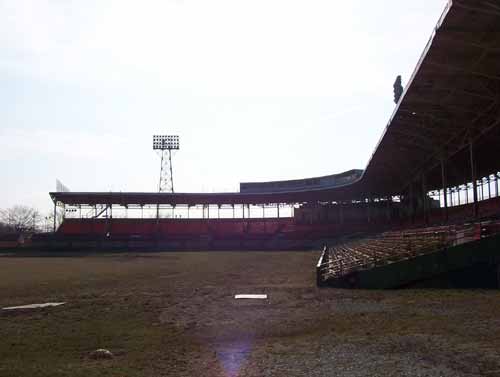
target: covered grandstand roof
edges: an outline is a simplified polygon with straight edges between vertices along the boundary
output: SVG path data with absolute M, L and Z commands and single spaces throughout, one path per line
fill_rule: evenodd
M 425 172 L 428 190 L 441 188 L 440 161 L 453 157 L 453 163 L 446 165 L 449 185 L 465 183 L 471 180 L 468 168 L 468 145 L 472 140 L 477 144 L 478 175 L 487 174 L 499 168 L 497 150 L 500 140 L 499 124 L 500 119 L 500 6 L 497 2 L 485 0 L 457 0 L 449 2 L 430 39 L 405 90 L 362 175 L 349 184 L 271 192 L 207 193 L 153 193 L 55 192 L 49 193 L 54 201 L 69 204 L 233 204 L 292 203 L 356 199 L 368 196 L 384 196 L 400 194 L 412 181 L 420 178 Z
M 386 128 L 367 166 L 363 180 L 368 190 L 379 193 L 400 191 L 407 183 L 425 171 L 429 171 L 444 158 L 448 158 L 466 147 L 471 139 L 478 140 L 494 127 L 498 125 L 500 112 L 499 102 L 500 74 L 499 70 L 500 54 L 500 6 L 491 1 L 463 1 L 450 1 L 437 25 L 406 89 Z M 452 178 L 461 183 L 470 181 L 470 171 L 466 170 L 463 174 Z M 441 184 L 441 176 L 429 178 L 429 187 L 438 188 Z M 490 153 L 479 149 L 477 153 Z M 487 160 L 478 156 L 481 161 Z

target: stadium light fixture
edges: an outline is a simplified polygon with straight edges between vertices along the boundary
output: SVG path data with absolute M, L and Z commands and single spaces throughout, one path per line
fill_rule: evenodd
M 153 150 L 179 150 L 179 136 L 177 135 L 153 135 Z

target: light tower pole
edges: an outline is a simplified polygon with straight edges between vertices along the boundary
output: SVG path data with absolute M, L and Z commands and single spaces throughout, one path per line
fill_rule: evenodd
M 179 136 L 175 135 L 153 135 L 153 150 L 159 151 L 161 159 L 159 184 L 157 192 L 169 192 L 174 193 L 172 159 L 172 150 L 179 150 Z M 159 218 L 159 202 L 157 205 L 157 218 Z

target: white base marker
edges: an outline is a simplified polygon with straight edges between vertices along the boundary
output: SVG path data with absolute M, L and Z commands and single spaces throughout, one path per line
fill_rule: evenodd
M 233 297 L 236 299 L 267 299 L 267 294 L 238 294 Z
M 58 306 L 63 305 L 66 303 L 64 302 L 53 302 L 55 303 L 51 303 L 33 304 L 20 306 L 6 307 L 2 308 L 2 310 L 15 310 L 30 309 L 34 309 L 41 308 Z

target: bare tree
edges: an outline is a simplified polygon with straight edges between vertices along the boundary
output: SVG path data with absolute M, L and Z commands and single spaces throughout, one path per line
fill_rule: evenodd
M 13 232 L 13 231 L 7 224 L 0 221 L 0 234 L 4 234 Z
M 40 216 L 40 229 L 44 232 L 52 232 L 53 228 L 54 219 L 54 215 L 51 211 L 44 216 Z M 64 210 L 59 208 L 56 212 L 56 228 L 63 222 L 64 214 Z
M 40 220 L 40 216 L 38 211 L 34 208 L 20 205 L 17 205 L 10 208 L 0 211 L 0 221 L 13 231 L 18 232 L 35 232 L 37 229 L 37 225 Z

